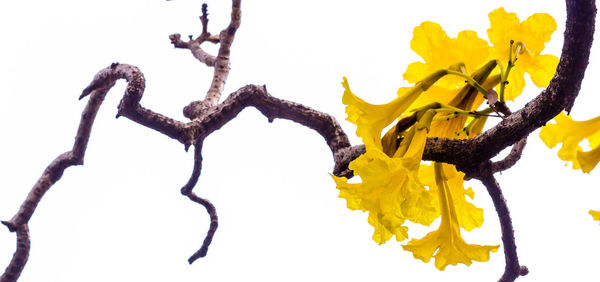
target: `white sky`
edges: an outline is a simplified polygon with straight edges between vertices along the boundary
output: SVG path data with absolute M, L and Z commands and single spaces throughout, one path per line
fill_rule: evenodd
M 205 140 L 203 170 L 196 192 L 216 204 L 220 225 L 207 256 L 189 267 L 186 260 L 201 244 L 209 224 L 205 209 L 180 196 L 179 189 L 188 179 L 194 157 L 177 142 L 123 118 L 113 119 L 125 85 L 122 81 L 110 91 L 95 122 L 84 166 L 68 168 L 61 180 L 45 196 L 30 222 L 32 245 L 30 258 L 20 281 L 323 281 L 432 280 L 459 281 L 495 281 L 505 269 L 502 248 L 488 262 L 448 267 L 444 272 L 415 259 L 395 241 L 379 246 L 371 240 L 372 231 L 364 213 L 347 210 L 329 176 L 333 163 L 330 151 L 319 134 L 288 121 L 277 120 L 271 124 L 254 109 L 249 109 Z M 141 105 L 184 122 L 181 109 L 190 101 L 202 98 L 209 86 L 212 70 L 197 62 L 188 51 L 173 48 L 167 36 L 172 33 L 199 34 L 200 1 L 4 1 L 0 2 L 0 30 L 3 38 L 0 55 L 0 219 L 11 218 L 45 167 L 60 153 L 70 150 L 84 102 L 76 99 L 95 73 L 115 61 L 139 66 L 148 81 Z M 485 39 L 489 12 L 502 5 L 508 12 L 517 12 L 522 20 L 536 11 L 551 13 L 559 25 L 547 52 L 560 55 L 565 16 L 563 1 L 432 1 L 275 1 L 266 1 L 243 1 L 241 26 L 233 43 L 231 71 L 224 93 L 230 93 L 247 84 L 266 84 L 271 95 L 301 103 L 337 117 L 355 145 L 361 142 L 354 135 L 355 127 L 345 120 L 340 79 L 346 75 L 355 93 L 374 103 L 392 100 L 398 87 L 407 85 L 400 79 L 408 64 L 418 59 L 409 48 L 413 27 L 428 19 L 440 23 L 451 37 L 464 28 L 476 30 Z M 553 151 L 546 148 L 534 132 L 520 164 L 498 176 L 510 208 L 521 262 L 530 268 L 530 274 L 517 281 L 597 281 L 600 225 L 586 213 L 591 209 L 600 209 L 599 170 L 588 175 L 566 168 Z M 476 204 L 484 209 L 486 220 L 482 228 L 463 234 L 469 243 L 501 244 L 497 215 L 485 190 L 478 182 L 470 181 L 476 193 Z M 600 71 L 597 46 L 573 114 L 579 120 L 598 116 L 597 86 L 593 84 Z M 230 1 L 209 1 L 209 30 L 217 34 L 229 21 Z M 4 270 L 14 250 L 15 236 L 4 228 L 0 230 L 0 267 Z M 537 88 L 529 88 L 511 108 L 515 110 L 540 92 Z M 422 237 L 428 229 L 415 226 L 413 236 Z

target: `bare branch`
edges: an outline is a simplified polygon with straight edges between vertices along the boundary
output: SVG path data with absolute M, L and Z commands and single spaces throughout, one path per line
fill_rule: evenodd
M 207 41 L 216 44 L 220 42 L 220 37 L 212 35 L 208 31 L 208 17 L 207 4 L 204 3 L 202 6 L 202 16 L 200 16 L 200 20 L 202 24 L 202 31 L 200 35 L 196 39 L 192 39 L 190 34 L 190 41 L 181 41 L 181 34 L 171 34 L 169 37 L 171 41 L 175 48 L 189 49 L 193 55 L 196 59 L 210 67 L 215 67 L 216 57 L 211 55 L 206 52 L 201 48 L 201 44 Z
M 213 106 L 217 104 L 221 96 L 227 78 L 229 73 L 230 55 L 230 49 L 234 39 L 235 34 L 241 23 L 241 0 L 233 0 L 232 5 L 231 20 L 229 26 L 220 33 L 220 46 L 215 64 L 213 79 L 211 85 L 204 101 L 208 105 Z M 200 113 L 193 112 L 191 119 L 198 117 Z
M 195 40 L 185 41 L 181 40 L 181 34 L 173 34 L 169 36 L 172 44 L 177 48 L 189 49 L 194 57 L 203 63 L 210 67 L 214 67 L 215 65 L 216 57 L 211 55 L 203 50 L 200 45 L 203 43 L 199 40 Z
M 196 196 L 193 192 L 189 192 L 186 196 L 191 200 L 205 207 L 207 211 L 210 216 L 211 220 L 210 226 L 206 236 L 200 249 L 193 254 L 187 261 L 191 264 L 198 259 L 206 256 L 209 247 L 212 241 L 212 239 L 218 227 L 218 219 L 214 205 L 207 200 Z
M 335 118 L 328 114 L 322 113 L 300 104 L 276 98 L 268 94 L 265 87 L 253 85 L 247 85 L 234 92 L 224 101 L 216 107 L 209 110 L 199 119 L 195 120 L 190 123 L 190 127 L 198 128 L 199 135 L 206 136 L 219 129 L 228 122 L 234 118 L 245 108 L 251 106 L 256 108 L 272 122 L 276 118 L 286 119 L 291 120 L 314 130 L 324 137 L 334 156 L 342 149 L 351 146 L 347 136 L 341 128 Z
M 17 243 L 16 250 L 11 260 L 4 273 L 0 278 L 0 282 L 12 282 L 17 281 L 21 273 L 25 266 L 29 256 L 30 246 L 30 242 L 28 226 L 27 224 L 23 224 L 18 227 L 16 231 Z
M 198 180 L 201 173 L 202 165 L 202 157 L 201 153 L 203 140 L 199 140 L 201 141 L 195 145 L 193 170 L 190 178 L 181 190 L 181 193 L 186 196 L 192 201 L 204 206 L 210 216 L 211 222 L 209 228 L 202 245 L 199 250 L 194 253 L 187 261 L 191 264 L 198 259 L 206 256 L 209 247 L 212 241 L 212 239 L 218 227 L 218 219 L 215 206 L 207 200 L 199 197 L 192 192 L 192 190 L 197 183 Z
M 114 81 L 105 81 L 102 83 L 98 83 L 86 94 L 92 94 L 82 114 L 78 130 L 72 150 L 61 154 L 51 162 L 38 180 L 32 188 L 16 214 L 8 221 L 1 222 L 8 227 L 11 232 L 17 232 L 18 247 L 6 271 L 2 277 L 8 279 L 15 279 L 5 281 L 16 281 L 27 260 L 29 249 L 29 238 L 27 224 L 35 211 L 39 203 L 45 194 L 62 176 L 66 168 L 73 165 L 82 165 L 87 145 L 91 132 L 91 128 L 95 119 L 98 110 L 108 90 L 114 85 Z
M 80 99 L 95 91 L 101 91 L 105 94 L 115 83 L 119 79 L 126 79 L 128 83 L 124 96 L 119 104 L 117 117 L 124 116 L 136 122 L 159 132 L 182 143 L 187 147 L 194 143 L 193 137 L 189 135 L 189 131 L 185 123 L 183 123 L 141 107 L 139 103 L 142 97 L 145 87 L 145 80 L 143 74 L 137 67 L 125 64 L 114 63 L 109 67 L 105 68 L 97 73 L 92 81 L 82 92 Z
M 493 173 L 503 171 L 508 169 L 515 165 L 520 159 L 527 142 L 527 138 L 525 137 L 512 146 L 511 151 L 507 157 L 500 161 L 491 164 L 491 169 Z

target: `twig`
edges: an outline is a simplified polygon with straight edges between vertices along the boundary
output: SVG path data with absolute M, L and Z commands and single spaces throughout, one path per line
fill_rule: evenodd
M 201 173 L 202 165 L 202 157 L 201 153 L 202 149 L 202 140 L 193 146 L 195 147 L 194 156 L 194 164 L 192 173 L 187 183 L 181 189 L 181 193 L 186 196 L 191 200 L 205 207 L 210 217 L 211 221 L 207 234 L 199 250 L 194 253 L 187 261 L 191 264 L 199 258 L 206 256 L 207 252 L 217 228 L 218 228 L 218 218 L 216 212 L 216 208 L 207 200 L 199 197 L 192 192 L 192 190 L 197 183 L 198 180 Z
M 527 141 L 527 136 L 515 144 L 513 146 L 509 155 L 502 160 L 497 162 L 492 163 L 491 166 L 492 173 L 503 171 L 509 169 L 519 161 L 521 157 Z
M 214 205 L 207 200 L 196 196 L 193 192 L 189 192 L 186 196 L 191 200 L 205 207 L 207 211 L 210 216 L 211 221 L 209 229 L 206 236 L 200 249 L 193 254 L 188 260 L 189 264 L 191 264 L 199 258 L 207 256 L 206 255 L 209 247 L 212 241 L 212 239 L 218 227 L 218 219 Z
M 202 33 L 195 39 L 191 39 L 191 35 L 189 41 L 183 41 L 180 34 L 171 34 L 169 37 L 171 41 L 175 48 L 189 49 L 193 55 L 196 59 L 210 67 L 215 67 L 216 57 L 211 55 L 206 52 L 201 48 L 201 44 L 207 41 L 216 44 L 220 42 L 220 37 L 212 35 L 208 31 L 208 19 L 207 4 L 202 4 L 202 16 L 200 16 L 200 20 L 202 24 Z

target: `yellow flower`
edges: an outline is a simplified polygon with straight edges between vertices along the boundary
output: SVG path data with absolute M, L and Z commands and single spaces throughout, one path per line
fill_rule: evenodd
M 547 87 L 556 70 L 559 59 L 552 55 L 540 55 L 544 48 L 545 43 L 549 41 L 551 35 L 556 29 L 556 22 L 550 15 L 541 13 L 534 14 L 521 23 L 515 13 L 507 13 L 502 7 L 491 12 L 489 16 L 491 26 L 487 31 L 490 42 L 493 46 L 490 52 L 490 58 L 499 60 L 505 63 L 508 59 L 511 39 L 516 44 L 520 42 L 524 43 L 525 47 L 520 49 L 518 59 L 510 73 L 508 78 L 509 84 L 506 86 L 505 95 L 506 100 L 512 100 L 521 94 L 525 84 L 524 75 L 525 72 L 529 73 L 532 81 L 539 87 Z
M 593 219 L 596 220 L 600 221 L 600 211 L 597 211 L 591 210 L 590 209 L 589 214 L 592 215 Z
M 415 62 L 409 65 L 402 77 L 410 83 L 415 83 L 427 75 L 440 69 L 445 69 L 460 62 L 464 63 L 466 70 L 470 71 L 474 70 L 487 60 L 489 47 L 487 41 L 480 39 L 474 31 L 461 31 L 456 38 L 450 38 L 445 32 L 439 24 L 427 21 L 414 28 L 411 44 L 411 48 L 426 62 Z M 464 79 L 457 76 L 448 76 L 439 80 L 436 85 L 449 89 L 455 89 L 459 86 L 464 85 Z
M 431 224 L 438 214 L 431 194 L 420 182 L 418 178 L 418 171 L 426 141 L 428 126 L 434 113 L 422 114 L 421 119 L 407 131 L 392 158 L 379 149 L 375 148 L 367 149 L 366 153 L 362 155 L 352 162 L 349 168 L 353 170 L 356 175 L 360 176 L 361 183 L 348 183 L 346 178 L 332 176 L 340 192 L 339 196 L 346 199 L 348 208 L 355 210 L 369 211 L 369 223 L 376 228 L 372 239 L 381 245 L 395 235 L 398 242 L 408 238 L 407 229 L 403 224 L 407 219 L 417 223 L 427 225 Z
M 561 113 L 554 118 L 557 124 L 548 124 L 541 129 L 540 133 L 540 137 L 549 148 L 553 148 L 559 143 L 563 143 L 557 155 L 563 160 L 573 162 L 573 169 L 582 169 L 582 171 L 588 173 L 595 168 L 600 159 L 600 116 L 586 121 L 573 121 L 571 117 Z M 591 151 L 584 152 L 579 144 L 583 139 L 587 139 L 592 147 Z
M 403 248 L 408 251 L 412 252 L 415 258 L 428 262 L 433 256 L 435 259 L 435 267 L 443 271 L 448 264 L 456 265 L 458 263 L 469 265 L 474 261 L 485 261 L 489 260 L 489 253 L 497 251 L 500 246 L 484 246 L 471 244 L 467 244 L 461 236 L 459 224 L 452 195 L 449 188 L 443 172 L 442 164 L 436 162 L 434 165 L 436 182 L 439 193 L 439 200 L 441 212 L 441 222 L 438 230 L 432 232 L 420 239 L 414 239 L 408 242 Z
M 366 102 L 352 93 L 347 80 L 344 76 L 342 84 L 345 90 L 341 101 L 346 105 L 346 112 L 348 116 L 347 120 L 353 123 L 357 126 L 356 136 L 360 136 L 368 150 L 372 148 L 382 149 L 381 142 L 381 131 L 393 121 L 398 118 L 423 91 L 420 87 L 402 88 L 398 89 L 398 97 L 389 103 L 381 105 L 374 105 Z

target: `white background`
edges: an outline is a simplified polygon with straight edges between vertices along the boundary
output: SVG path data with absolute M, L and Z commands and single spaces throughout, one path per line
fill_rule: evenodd
M 372 230 L 362 212 L 348 210 L 330 178 L 333 162 L 329 149 L 318 133 L 288 121 L 276 120 L 271 124 L 256 109 L 248 109 L 205 141 L 203 171 L 196 192 L 216 204 L 220 225 L 207 256 L 188 266 L 187 259 L 200 246 L 210 222 L 203 208 L 178 193 L 191 171 L 193 157 L 179 143 L 124 118 L 113 118 L 125 84 L 120 81 L 109 93 L 94 124 L 84 166 L 68 168 L 60 181 L 46 194 L 30 222 L 32 245 L 30 258 L 20 281 L 375 281 L 383 279 L 394 281 L 496 281 L 504 270 L 503 248 L 491 256 L 490 262 L 446 267 L 445 272 L 415 259 L 395 241 L 379 246 L 371 240 Z M 148 79 L 141 105 L 184 122 L 182 107 L 205 96 L 213 71 L 195 60 L 188 51 L 172 48 L 167 35 L 181 32 L 183 38 L 200 33 L 200 1 L 104 1 L 1 1 L 0 6 L 0 219 L 10 219 L 47 165 L 61 153 L 70 150 L 85 101 L 76 99 L 97 71 L 115 62 L 137 65 Z M 410 49 L 413 28 L 426 19 L 440 23 L 451 37 L 461 30 L 474 29 L 485 39 L 489 12 L 501 5 L 523 19 L 536 12 L 549 12 L 559 23 L 546 52 L 560 55 L 566 8 L 562 1 L 341 1 L 243 1 L 242 24 L 235 38 L 225 95 L 247 84 L 266 84 L 271 95 L 298 102 L 335 116 L 356 145 L 355 126 L 345 120 L 340 81 L 346 75 L 354 92 L 374 104 L 392 100 L 399 86 L 407 86 L 401 76 L 409 63 L 419 59 Z M 587 175 L 569 168 L 538 139 L 538 130 L 530 136 L 522 161 L 498 177 L 511 210 L 521 264 L 528 266 L 531 273 L 518 281 L 598 281 L 597 270 L 600 248 L 600 225 L 586 213 L 591 209 L 600 209 L 599 170 Z M 477 205 L 485 209 L 485 222 L 481 229 L 462 233 L 469 243 L 501 244 L 498 219 L 484 187 L 472 180 Z M 599 115 L 596 81 L 600 71 L 599 48 L 594 47 L 588 72 L 573 112 L 575 119 L 587 119 Z M 217 34 L 229 21 L 230 1 L 209 1 L 209 30 Z M 3 227 L 0 231 L 0 268 L 8 264 L 14 250 L 15 236 Z M 541 91 L 533 86 L 511 106 L 514 111 Z M 417 239 L 436 227 L 437 222 L 429 229 L 410 226 Z

